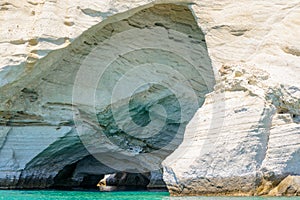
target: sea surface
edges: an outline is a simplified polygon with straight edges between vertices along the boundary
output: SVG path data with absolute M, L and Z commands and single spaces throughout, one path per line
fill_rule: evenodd
M 103 192 L 69 191 L 44 191 L 38 190 L 34 191 L 22 190 L 0 190 L 0 200 L 61 200 L 120 200 L 265 200 L 263 199 L 270 200 L 293 200 L 300 199 L 300 197 L 274 197 L 270 198 L 258 197 L 169 197 L 169 193 L 165 192 Z

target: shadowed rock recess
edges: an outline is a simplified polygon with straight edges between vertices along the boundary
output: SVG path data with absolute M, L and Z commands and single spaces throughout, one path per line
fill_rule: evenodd
M 63 49 L 53 51 L 43 58 L 39 59 L 14 80 L 4 84 L 0 89 L 0 188 L 96 188 L 97 183 L 107 174 L 120 173 L 124 171 L 132 172 L 127 176 L 136 180 L 143 176 L 145 180 L 136 183 L 137 188 L 147 188 L 164 189 L 165 185 L 162 179 L 161 162 L 178 147 L 182 140 L 186 125 L 204 101 L 204 96 L 212 90 L 214 83 L 214 77 L 203 34 L 196 23 L 190 9 L 185 5 L 159 4 L 148 8 L 132 11 L 129 17 L 109 18 L 87 30 Z M 126 94 L 118 99 L 112 97 L 113 88 L 127 72 L 138 82 L 146 80 L 147 84 L 143 84 L 131 91 L 120 91 Z M 91 74 L 83 74 L 84 81 L 79 86 L 81 91 L 75 91 L 75 95 L 80 96 L 79 100 L 74 97 L 74 87 L 76 79 L 80 79 L 81 70 L 87 71 Z M 148 132 L 141 132 L 142 136 L 132 134 L 149 125 L 156 131 L 154 135 L 148 136 Z M 95 99 L 91 100 L 84 92 L 94 89 Z M 97 80 L 91 80 L 99 67 L 103 72 L 103 76 L 98 75 Z M 123 181 L 121 187 L 132 186 L 132 181 Z M 175 85 L 180 90 L 179 94 L 171 87 Z M 184 92 L 187 87 L 191 88 L 192 92 Z M 80 120 L 74 122 L 74 116 Z M 125 115 L 128 109 L 130 116 Z M 137 66 L 143 66 L 139 71 Z

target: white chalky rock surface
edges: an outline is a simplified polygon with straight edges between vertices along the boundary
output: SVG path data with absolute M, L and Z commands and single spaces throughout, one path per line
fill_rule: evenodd
M 275 184 L 290 174 L 299 176 L 300 128 L 300 40 L 300 4 L 299 0 L 283 1 L 257 1 L 243 0 L 238 2 L 230 0 L 219 1 L 153 0 L 113 0 L 93 1 L 31 0 L 25 1 L 5 0 L 0 2 L 0 179 L 0 188 L 44 188 L 54 186 L 58 181 L 76 185 L 83 180 L 79 172 L 95 167 L 94 175 L 113 173 L 111 167 L 118 170 L 146 170 L 159 165 L 163 161 L 164 179 L 170 192 L 175 195 L 218 194 L 252 195 L 257 193 L 257 189 L 265 181 Z M 149 132 L 142 132 L 132 122 L 160 133 L 153 138 L 144 140 L 136 137 L 139 132 L 145 138 Z M 116 163 L 112 166 L 106 167 L 90 159 L 90 153 L 99 154 L 96 158 L 106 165 Z M 67 169 L 75 173 L 66 181 L 61 179 Z M 100 73 L 107 69 L 106 74 L 99 82 Z M 113 161 L 124 158 L 126 164 Z M 78 78 L 78 72 L 83 73 L 83 79 Z M 157 82 L 166 87 L 157 86 L 151 82 Z M 159 148 L 159 153 L 148 154 Z M 176 126 L 176 120 L 183 126 Z M 165 115 L 171 120 L 166 122 Z M 128 104 L 131 109 L 128 116 Z M 149 124 L 142 124 L 150 119 Z M 92 174 L 90 169 L 86 174 Z

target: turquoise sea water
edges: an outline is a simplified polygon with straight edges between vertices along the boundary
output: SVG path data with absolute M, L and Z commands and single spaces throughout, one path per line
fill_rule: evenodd
M 263 199 L 270 200 L 293 200 L 300 199 L 299 197 L 278 197 L 273 198 L 253 197 L 169 197 L 169 194 L 166 192 L 93 192 L 71 191 L 37 191 L 15 190 L 0 190 L 0 200 L 57 200 L 55 199 L 62 200 L 122 200 L 215 200 L 265 200 Z

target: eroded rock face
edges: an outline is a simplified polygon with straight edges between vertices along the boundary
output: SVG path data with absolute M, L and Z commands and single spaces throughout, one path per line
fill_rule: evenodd
M 164 179 L 173 195 L 219 194 L 246 195 L 266 194 L 289 174 L 299 175 L 299 162 L 297 154 L 299 150 L 299 123 L 298 119 L 299 103 L 299 60 L 297 53 L 300 43 L 289 40 L 294 37 L 291 33 L 298 32 L 299 22 L 299 2 L 282 3 L 278 1 L 271 3 L 264 1 L 245 1 L 238 3 L 229 0 L 220 2 L 202 1 L 193 6 L 194 12 L 199 18 L 199 24 L 204 32 L 209 52 L 213 65 L 219 70 L 220 80 L 214 92 L 208 95 L 204 104 L 198 111 L 187 126 L 183 143 L 164 163 Z M 263 193 L 260 189 L 263 184 L 267 185 Z M 244 66 L 244 70 L 238 69 Z
M 96 2 L 92 0 L 82 2 L 76 0 L 71 3 L 63 1 L 9 1 L 0 4 L 0 55 L 0 187 L 5 188 L 38 188 L 74 186 L 78 187 L 96 182 L 95 177 L 103 178 L 104 174 L 125 170 L 145 172 L 160 164 L 169 155 L 164 162 L 164 179 L 172 195 L 219 194 L 248 195 L 276 195 L 275 188 L 288 175 L 299 175 L 300 67 L 299 18 L 299 0 L 285 2 L 280 0 L 268 1 L 253 1 L 247 0 L 240 2 L 229 0 L 218 2 L 206 0 L 192 2 L 184 0 L 151 1 L 147 0 L 119 1 L 115 0 Z M 145 132 L 139 127 L 147 127 Z M 148 130 L 156 130 L 154 135 Z M 92 153 L 96 158 L 91 158 Z
M 125 171 L 135 173 L 143 173 L 159 170 L 163 159 L 176 149 L 182 140 L 185 127 L 196 111 L 203 104 L 205 95 L 211 91 L 215 81 L 203 34 L 197 24 L 188 5 L 158 4 L 145 9 L 141 8 L 122 15 L 118 19 L 111 18 L 90 28 L 65 48 L 53 51 L 42 59 L 38 59 L 31 67 L 11 82 L 6 83 L 0 88 L 1 94 L 0 100 L 1 148 L 0 154 L 1 164 L 1 186 L 11 188 L 39 188 L 77 186 L 86 185 L 87 178 L 94 182 L 94 176 L 99 176 L 99 181 L 104 174 Z M 86 158 L 92 154 L 97 159 L 91 160 Z M 22 63 L 20 67 L 29 63 Z M 25 137 L 28 133 L 32 137 Z
M 283 178 L 290 174 L 299 174 L 299 165 L 297 153 L 299 149 L 299 123 L 295 118 L 298 114 L 300 104 L 296 92 L 286 92 L 290 90 L 300 90 L 295 87 L 287 86 L 268 86 L 269 73 L 249 66 L 238 65 L 236 66 L 223 66 L 220 70 L 221 79 L 215 87 L 215 91 L 208 95 L 204 104 L 187 126 L 184 140 L 177 150 L 164 161 L 164 178 L 171 193 L 175 195 L 195 195 L 199 194 L 210 195 L 275 195 L 270 190 L 277 186 Z
M 269 195 L 274 196 L 299 196 L 300 194 L 300 177 L 298 176 L 288 176 L 282 181 L 281 181 L 277 187 L 270 191 Z

